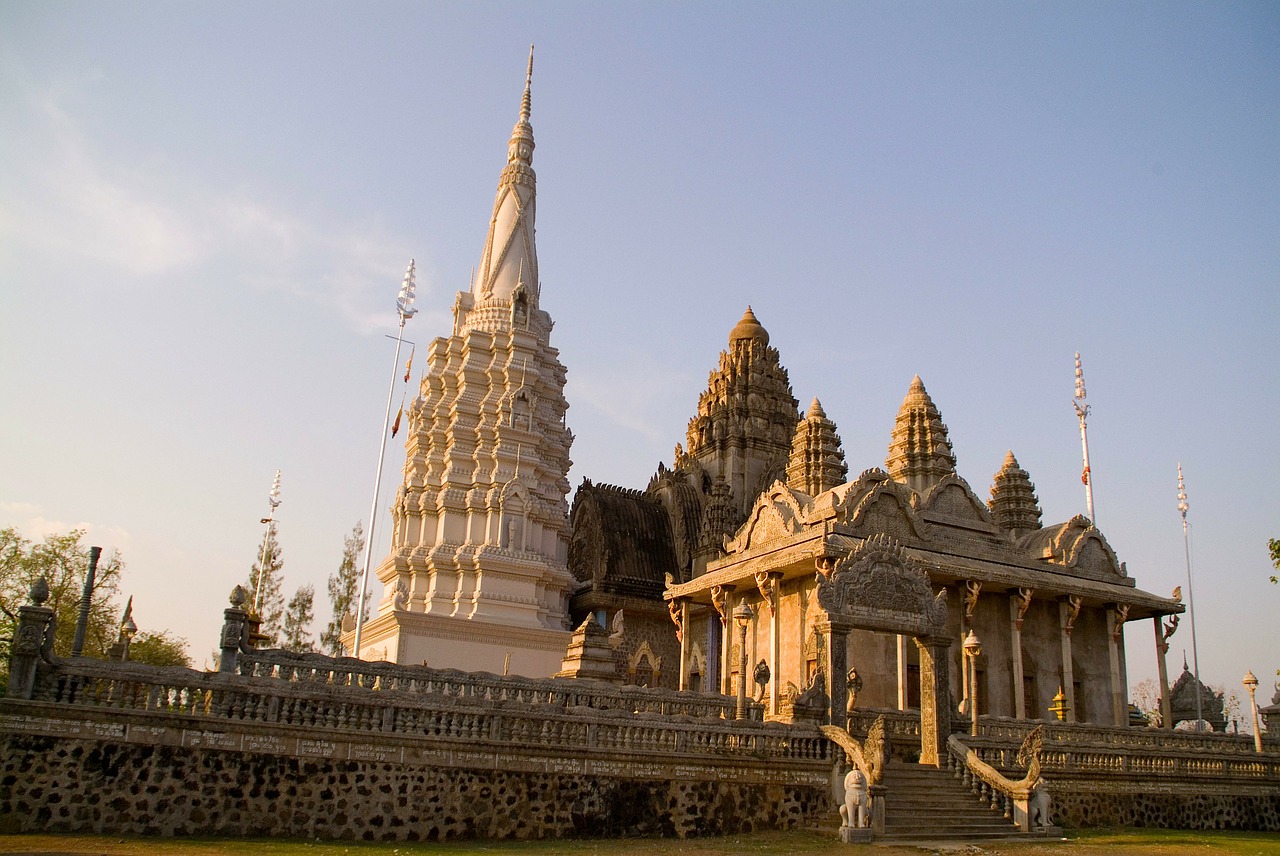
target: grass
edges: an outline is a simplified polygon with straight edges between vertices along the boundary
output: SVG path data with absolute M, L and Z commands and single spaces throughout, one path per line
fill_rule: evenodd
M 661 839 L 449 842 L 443 844 L 297 841 L 278 839 L 165 839 L 86 835 L 0 835 L 0 853 L 55 854 L 62 856 L 147 856 L 158 853 L 186 856 L 394 856 L 469 856 L 475 854 L 530 856 L 668 856 L 742 856 L 746 854 L 770 854 L 804 856 L 920 856 L 926 854 L 1024 854 L 1034 856 L 1236 856 L 1280 856 L 1280 833 L 1122 829 L 1118 830 L 1072 830 L 1065 841 L 1012 842 L 982 845 L 941 843 L 926 846 L 840 845 L 830 832 L 797 831 L 686 840 Z

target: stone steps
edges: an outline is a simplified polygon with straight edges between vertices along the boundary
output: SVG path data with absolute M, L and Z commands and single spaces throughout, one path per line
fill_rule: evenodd
M 990 841 L 1035 837 L 1018 830 L 998 812 L 985 805 L 949 771 L 906 764 L 891 764 L 885 771 L 884 784 L 887 788 L 884 836 L 876 836 L 877 841 L 904 843 L 911 841 Z

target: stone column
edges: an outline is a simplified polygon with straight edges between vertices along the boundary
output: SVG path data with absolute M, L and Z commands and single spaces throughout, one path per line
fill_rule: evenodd
M 951 707 L 948 659 L 951 639 L 944 636 L 932 637 L 920 637 L 915 639 L 920 655 L 921 744 L 920 764 L 941 767 L 945 764 L 948 755 L 947 744 L 951 726 Z
M 825 661 L 822 666 L 826 674 L 827 690 L 830 705 L 829 712 L 830 724 L 843 727 L 847 724 L 847 688 L 846 677 L 848 669 L 847 658 L 847 639 L 850 628 L 847 624 L 832 621 L 828 617 L 819 620 L 814 628 L 823 638 L 825 650 Z
M 1128 724 L 1128 711 L 1125 688 L 1121 679 L 1120 660 L 1120 649 L 1123 637 L 1123 618 L 1116 608 L 1108 608 L 1106 612 L 1108 629 L 1110 680 L 1113 714 L 1113 724 L 1122 728 Z
M 904 712 L 908 706 L 908 684 L 909 666 L 907 652 L 908 637 L 899 633 L 896 638 L 897 652 L 897 709 Z
M 224 610 L 224 623 L 220 637 L 219 673 L 236 673 L 238 665 L 238 659 L 241 649 L 247 646 L 250 633 L 249 615 L 244 608 L 247 601 L 247 591 L 241 586 L 236 585 L 230 595 L 230 607 Z
M 776 716 L 779 712 L 779 690 L 781 667 L 781 642 L 782 632 L 780 610 L 780 584 L 782 573 L 770 573 L 771 584 L 769 593 L 770 625 L 770 650 L 769 659 L 771 666 L 769 686 L 769 714 Z
M 50 595 L 45 577 L 39 577 L 29 591 L 30 603 L 19 607 L 19 618 L 11 646 L 10 665 L 7 693 L 8 698 L 29 699 L 33 697 L 39 664 L 54 615 L 54 610 L 43 605 Z
M 1013 686 L 1014 709 L 1013 718 L 1021 719 L 1025 717 L 1026 704 L 1024 684 L 1024 667 L 1021 649 L 1021 629 L 1023 612 L 1022 603 L 1018 597 L 1012 595 L 1009 602 L 1010 610 L 1010 640 L 1011 650 L 1010 654 Z
M 1066 722 L 1078 722 L 1078 717 L 1074 688 L 1071 637 L 1075 618 L 1072 605 L 1066 599 L 1059 602 L 1060 620 L 1060 632 L 1062 656 L 1062 671 L 1063 689 L 1069 708 L 1067 712 Z M 1078 606 L 1074 611 L 1078 615 Z
M 692 647 L 690 643 L 690 608 L 688 598 L 679 598 L 680 628 L 680 638 L 679 691 L 688 691 L 688 680 Z
M 1166 655 L 1169 648 L 1161 621 L 1162 616 L 1157 615 L 1153 617 L 1155 635 L 1160 697 L 1161 728 L 1172 729 L 1172 718 L 1170 694 L 1167 672 Z

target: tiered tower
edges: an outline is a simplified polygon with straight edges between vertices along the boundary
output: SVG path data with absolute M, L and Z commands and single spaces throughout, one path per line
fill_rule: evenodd
M 728 351 L 722 351 L 718 368 L 710 373 L 708 387 L 699 398 L 697 414 L 690 422 L 687 431 L 688 457 L 697 462 L 710 481 L 703 487 L 708 493 L 713 480 L 722 479 L 728 485 L 739 523 L 758 495 L 776 479 L 785 480 L 792 440 L 799 417 L 798 404 L 793 395 L 786 370 L 780 365 L 778 350 L 769 346 L 769 335 L 749 307 L 730 334 Z
M 787 483 L 791 488 L 815 496 L 845 482 L 848 470 L 835 423 L 828 418 L 816 396 L 805 418 L 799 423 L 793 439 L 790 460 L 787 470 Z
M 1020 467 L 1011 449 L 1007 454 L 1000 471 L 995 474 L 988 505 L 997 523 L 1016 537 L 1041 528 L 1042 512 L 1028 472 Z
M 519 117 L 512 132 L 479 269 L 469 291 L 457 294 L 453 335 L 432 341 L 419 394 L 410 407 L 404 478 L 393 507 L 394 527 L 391 552 L 377 570 L 386 590 L 374 619 L 366 626 L 360 657 L 543 677 L 558 671 L 569 637 L 567 603 L 573 581 L 568 571 L 567 493 L 572 435 L 566 426 L 565 371 L 548 339 L 554 322 L 541 308 L 535 238 L 536 181 L 532 163 L 534 140 L 530 122 L 532 51 Z
M 956 459 L 949 439 L 946 425 L 942 422 L 940 413 L 927 392 L 920 378 L 916 375 L 897 415 L 886 462 L 886 469 L 891 477 L 923 496 L 929 488 L 945 476 L 956 472 Z

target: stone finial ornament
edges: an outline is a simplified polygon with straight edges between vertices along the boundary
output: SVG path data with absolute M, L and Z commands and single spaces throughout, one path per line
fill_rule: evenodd
M 248 592 L 242 585 L 236 585 L 231 591 L 229 599 L 230 604 L 236 608 L 243 608 L 248 599 Z
M 50 593 L 47 579 L 43 576 L 39 576 L 32 584 L 29 591 L 29 598 L 32 604 L 36 606 L 43 606 L 49 597 Z
M 1013 453 L 1009 450 L 999 472 L 994 475 L 990 499 L 987 504 L 998 524 L 1016 538 L 1042 527 L 1042 511 L 1028 472 L 1020 467 Z
M 918 494 L 923 495 L 944 476 L 956 473 L 956 459 L 950 442 L 946 425 L 942 422 L 939 410 L 931 399 L 920 378 L 915 375 L 897 416 L 886 461 L 886 470 L 893 479 L 908 486 Z

